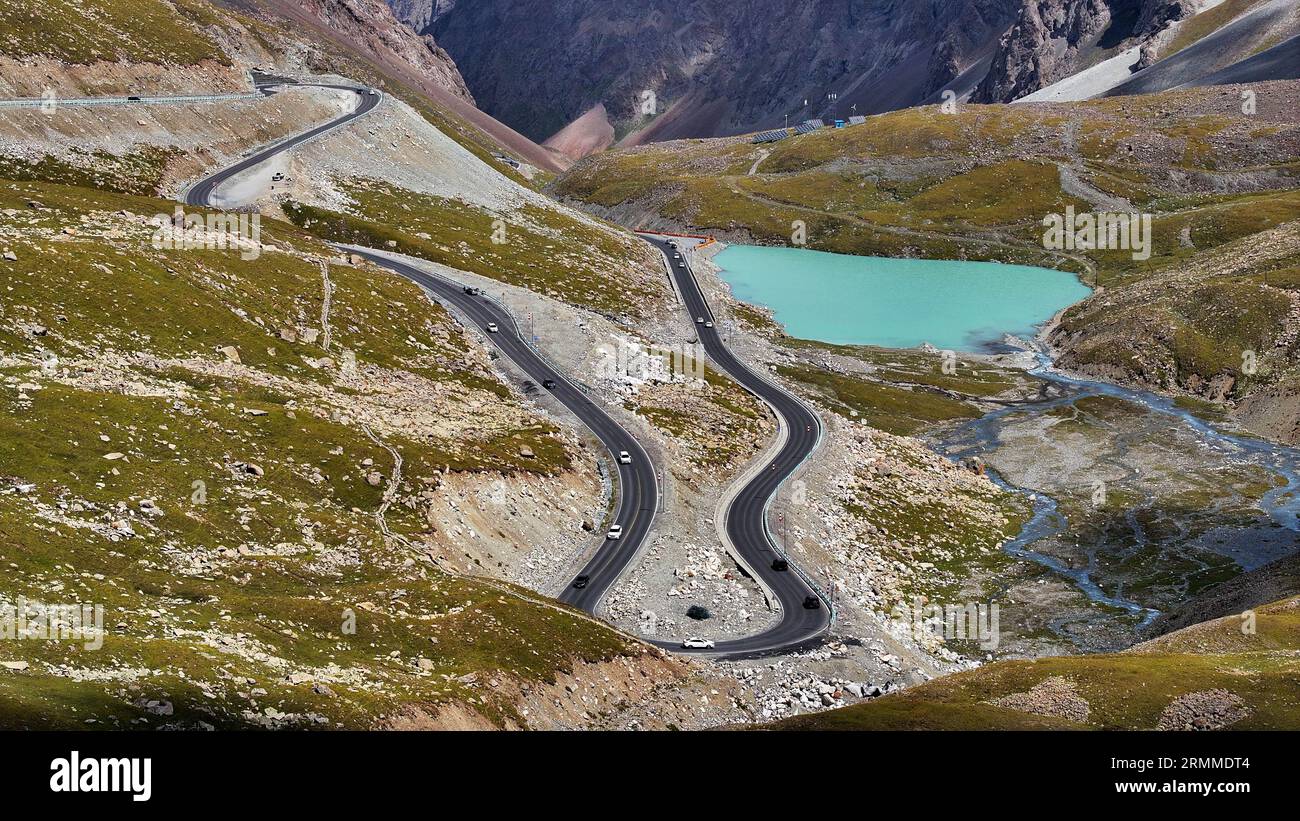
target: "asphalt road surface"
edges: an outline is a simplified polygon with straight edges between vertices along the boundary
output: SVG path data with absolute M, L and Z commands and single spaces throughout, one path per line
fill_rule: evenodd
M 486 333 L 487 325 L 494 323 L 500 330 L 485 335 L 539 386 L 550 379 L 556 383 L 551 393 L 583 422 L 609 451 L 609 463 L 617 467 L 618 476 L 615 488 L 619 500 L 610 524 L 621 524 L 624 532 L 618 540 L 607 539 L 577 576 L 588 577 L 581 587 L 574 578 L 559 599 L 593 614 L 604 596 L 636 554 L 650 530 L 658 506 L 658 489 L 654 466 L 639 441 L 620 426 L 580 390 L 526 344 L 512 316 L 494 302 L 478 294 L 468 294 L 461 285 L 382 254 L 359 248 L 349 249 L 413 281 L 438 298 L 454 306 L 470 322 Z M 319 134 L 357 118 L 374 108 L 380 98 L 364 88 L 328 85 L 324 87 L 354 90 L 361 99 L 355 110 L 317 128 L 264 149 L 198 182 L 186 194 L 186 204 L 206 207 L 213 191 L 229 178 Z M 626 451 L 633 460 L 626 465 L 618 460 L 621 451 Z
M 770 629 L 750 637 L 717 642 L 715 649 L 701 652 L 728 657 L 743 657 L 816 644 L 831 622 L 829 603 L 798 573 L 793 561 L 788 561 L 788 570 L 775 570 L 773 562 L 787 557 L 776 545 L 767 525 L 768 503 L 784 481 L 820 443 L 821 423 L 817 416 L 798 399 L 749 368 L 730 352 L 716 327 L 710 328 L 701 323 L 695 325 L 702 345 L 713 363 L 775 410 L 788 437 L 778 452 L 737 494 L 726 512 L 725 529 L 731 543 L 752 572 L 758 574 L 779 602 L 783 618 Z M 665 238 L 642 236 L 667 256 L 672 266 L 673 275 L 691 320 L 715 320 L 684 254 L 678 260 Z M 816 601 L 816 608 L 805 606 Z M 656 642 L 668 648 L 667 642 Z
M 618 467 L 617 502 L 610 524 L 619 523 L 624 530 L 620 539 L 606 539 L 559 598 L 564 602 L 592 613 L 634 558 L 651 529 L 658 504 L 659 490 L 654 466 L 641 443 L 526 343 L 513 317 L 496 302 L 453 282 L 381 253 L 362 248 L 350 250 L 416 283 L 435 297 L 453 306 L 467 321 L 482 329 L 497 348 L 540 386 L 549 379 L 555 383 L 550 392 L 593 432 L 610 454 L 610 464 Z M 702 344 L 715 364 L 775 409 L 788 436 L 778 453 L 736 496 L 727 511 L 726 532 L 742 558 L 776 598 L 783 616 L 778 624 L 755 636 L 719 642 L 714 649 L 701 651 L 682 650 L 679 639 L 655 643 L 680 652 L 698 652 L 727 657 L 749 657 L 817 643 L 831 622 L 828 604 L 799 574 L 792 562 L 786 570 L 775 570 L 772 562 L 785 556 L 775 545 L 766 526 L 768 500 L 820 441 L 820 421 L 803 403 L 750 370 L 728 351 L 716 329 L 697 326 Z M 321 86 L 354 91 L 361 98 L 357 108 L 335 120 L 266 148 L 194 184 L 185 194 L 185 204 L 206 207 L 214 190 L 231 177 L 301 143 L 370 112 L 382 98 L 368 88 L 343 85 Z M 673 263 L 673 273 L 691 316 L 712 320 L 712 314 L 690 270 Z M 654 239 L 650 242 L 670 256 L 673 252 L 664 241 Z M 631 455 L 630 464 L 618 460 L 622 450 Z M 488 324 L 496 324 L 498 331 L 487 333 Z
M 609 464 L 616 466 L 618 503 L 610 524 L 622 524 L 623 534 L 618 540 L 607 539 L 577 576 L 587 576 L 587 584 L 575 587 L 576 577 L 559 597 L 561 601 L 594 613 L 605 594 L 623 573 L 650 531 L 658 504 L 658 491 L 655 467 L 640 442 L 598 406 L 576 385 L 570 382 L 526 343 L 513 317 L 497 303 L 477 293 L 468 295 L 463 286 L 387 256 L 362 248 L 348 247 L 354 252 L 414 282 L 441 300 L 451 304 L 472 324 L 485 331 L 491 322 L 500 330 L 486 335 L 501 352 L 516 364 L 539 388 L 549 379 L 555 386 L 547 390 L 593 432 L 609 452 Z M 621 462 L 618 455 L 625 450 L 631 458 L 630 464 Z
M 207 206 L 214 190 L 227 180 L 243 171 L 255 166 L 275 155 L 299 145 L 323 133 L 364 115 L 377 106 L 382 98 L 380 92 L 358 86 L 321 84 L 298 84 L 300 85 L 354 91 L 360 99 L 356 109 L 323 125 L 263 149 L 195 184 L 185 194 L 184 201 L 186 205 Z

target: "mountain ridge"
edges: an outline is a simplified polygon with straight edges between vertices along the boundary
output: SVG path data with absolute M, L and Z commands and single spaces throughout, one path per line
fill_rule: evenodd
M 484 111 L 574 160 L 616 144 L 627 146 L 678 139 L 726 136 L 785 126 L 810 118 L 846 118 L 941 101 L 945 92 L 979 103 L 1011 102 L 1092 70 L 1101 62 L 1123 59 L 1100 85 L 1083 83 L 1081 100 L 1135 77 L 1168 75 L 1167 67 L 1146 71 L 1188 44 L 1249 17 L 1257 18 L 1197 57 L 1196 68 L 1181 71 L 1179 81 L 1144 90 L 1161 90 L 1221 69 L 1274 43 L 1277 34 L 1294 35 L 1300 24 L 1277 0 L 924 0 L 911 2 L 824 0 L 815 3 L 763 0 L 740 7 L 702 2 L 675 4 L 654 0 L 633 8 L 602 0 L 455 3 L 444 0 L 388 0 L 398 18 L 437 41 L 453 57 Z

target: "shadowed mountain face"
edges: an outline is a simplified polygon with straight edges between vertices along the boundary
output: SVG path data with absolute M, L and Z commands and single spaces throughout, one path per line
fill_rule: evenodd
M 1069 100 L 1101 95 L 1143 71 L 1153 91 L 1195 81 L 1297 34 L 1294 0 L 903 0 L 749 0 L 743 4 L 707 0 L 474 0 L 388 0 L 396 15 L 422 34 L 430 35 L 451 55 L 482 110 L 574 160 L 618 142 L 626 145 L 692 137 L 722 136 L 796 123 L 804 119 L 868 114 L 939 101 L 946 90 L 976 102 L 1010 102 L 1077 75 L 1085 75 Z M 1289 76 L 1274 60 L 1253 73 L 1267 79 Z
M 972 98 L 977 102 L 1007 102 L 1038 90 L 1070 75 L 1099 58 L 1125 46 L 1143 43 L 1175 22 L 1191 16 L 1203 5 L 1195 0 L 1025 0 L 1014 25 L 1000 43 L 992 65 Z
M 694 0 L 648 0 L 633 4 L 618 0 L 480 0 L 470 3 L 441 0 L 390 0 L 397 14 L 450 52 L 481 108 L 536 140 L 546 139 L 603 104 L 600 128 L 611 140 L 633 135 L 632 141 L 736 133 L 811 117 L 870 113 L 918 103 L 949 84 L 961 72 L 987 58 L 1020 9 L 1020 0 L 757 0 L 741 4 Z
M 369 80 L 399 84 L 425 97 L 435 107 L 447 111 L 487 137 L 492 150 L 503 149 L 534 166 L 556 172 L 570 165 L 563 157 L 540 146 L 480 110 L 451 56 L 426 34 L 418 34 L 383 0 L 215 0 L 215 5 L 248 15 L 280 21 L 294 31 L 303 32 L 329 45 L 321 49 L 322 63 L 330 70 L 357 77 L 347 61 L 359 61 L 380 74 Z
M 472 105 L 474 101 L 453 61 L 430 37 L 413 35 L 410 29 L 399 22 L 382 0 L 296 0 L 286 3 L 269 0 L 268 7 L 290 12 L 301 10 L 345 38 L 371 57 L 391 66 L 413 69 L 424 82 L 446 91 Z

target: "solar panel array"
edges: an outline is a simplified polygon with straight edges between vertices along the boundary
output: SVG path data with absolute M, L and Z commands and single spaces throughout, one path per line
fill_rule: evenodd
M 758 144 L 775 142 L 792 135 L 788 129 L 761 132 L 752 138 L 752 144 Z M 807 119 L 793 129 L 793 135 L 807 134 L 826 127 L 826 123 L 821 119 Z M 837 123 L 844 122 L 846 126 L 863 124 L 867 120 L 866 116 L 854 115 L 844 121 L 836 120 Z

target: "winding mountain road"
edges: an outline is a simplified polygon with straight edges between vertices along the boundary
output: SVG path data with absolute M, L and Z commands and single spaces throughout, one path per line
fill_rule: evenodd
M 666 256 L 689 317 L 714 322 L 714 327 L 696 324 L 699 339 L 710 359 L 740 385 L 766 403 L 778 415 L 783 439 L 778 449 L 734 496 L 725 513 L 725 534 L 735 554 L 775 597 L 781 609 L 781 621 L 762 633 L 738 639 L 718 642 L 711 654 L 729 657 L 743 657 L 796 648 L 817 643 L 832 621 L 829 599 L 798 568 L 777 543 L 768 526 L 769 507 L 780 488 L 820 443 L 822 432 L 821 420 L 802 401 L 749 368 L 726 347 L 712 312 L 689 264 L 688 253 L 674 259 L 675 251 L 665 238 L 641 235 Z M 787 570 L 778 570 L 773 566 L 779 560 L 785 561 Z
M 623 536 L 617 540 L 607 540 L 579 573 L 588 577 L 588 584 L 580 588 L 570 583 L 558 599 L 594 614 L 605 594 L 625 570 L 649 534 L 658 505 L 658 490 L 654 464 L 639 441 L 613 419 L 527 343 L 513 316 L 498 303 L 478 294 L 467 294 L 461 285 L 379 252 L 357 247 L 347 247 L 353 252 L 410 280 L 441 300 L 451 305 L 482 331 L 494 323 L 500 330 L 486 335 L 496 347 L 540 386 L 548 380 L 555 383 L 549 392 L 591 430 L 609 452 L 609 463 L 617 467 L 616 489 L 618 500 L 612 522 L 623 525 Z M 628 451 L 632 463 L 620 463 L 619 451 Z
M 768 507 L 779 488 L 821 441 L 821 425 L 816 415 L 792 395 L 753 372 L 730 352 L 715 328 L 698 327 L 700 339 L 714 363 L 774 409 L 781 423 L 781 442 L 774 457 L 755 470 L 727 507 L 725 532 L 734 552 L 774 598 L 782 616 L 774 626 L 754 636 L 718 642 L 713 650 L 683 650 L 678 642 L 656 641 L 658 645 L 674 651 L 722 657 L 749 657 L 798 648 L 818 642 L 833 618 L 829 601 L 785 556 L 768 529 Z M 539 385 L 553 380 L 552 395 L 587 426 L 609 452 L 611 465 L 617 466 L 617 502 L 611 523 L 622 524 L 623 538 L 604 541 L 580 572 L 585 584 L 569 583 L 559 600 L 594 614 L 604 597 L 629 566 L 651 530 L 660 498 L 655 466 L 639 440 L 620 425 L 526 341 L 515 319 L 502 305 L 459 284 L 380 251 L 350 246 L 349 250 L 412 281 L 485 332 L 496 348 Z M 238 162 L 194 183 L 182 196 L 186 204 L 208 208 L 215 190 L 234 176 L 304 142 L 367 114 L 383 99 L 379 93 L 360 86 L 299 83 L 353 91 L 360 99 L 357 108 L 330 122 L 257 151 Z M 691 317 L 714 317 L 689 266 L 670 266 Z M 646 238 L 670 259 L 674 251 L 663 240 Z M 631 454 L 631 463 L 619 462 L 620 450 Z M 786 562 L 781 570 L 773 563 L 780 559 Z
M 619 540 L 606 540 L 578 575 L 589 578 L 582 588 L 570 583 L 559 599 L 594 614 L 605 594 L 627 567 L 649 533 L 658 504 L 658 489 L 654 466 L 641 443 L 527 344 L 513 316 L 497 303 L 476 293 L 467 293 L 464 286 L 372 249 L 349 247 L 351 251 L 414 282 L 440 300 L 453 306 L 460 314 L 486 334 L 496 347 L 539 385 L 553 380 L 552 394 L 584 423 L 609 451 L 610 464 L 617 467 L 616 491 L 618 500 L 611 523 L 621 524 L 624 532 Z M 318 127 L 262 149 L 236 163 L 195 183 L 185 193 L 186 204 L 207 207 L 216 189 L 236 175 L 325 132 L 365 115 L 383 98 L 366 88 L 340 85 L 321 86 L 354 91 L 360 99 L 357 109 Z M 619 462 L 619 451 L 626 451 L 633 457 L 630 465 Z M 486 333 L 489 324 L 500 329 L 494 333 Z
M 356 109 L 320 126 L 261 149 L 233 165 L 223 169 L 191 185 L 183 194 L 185 205 L 208 206 L 215 189 L 230 178 L 269 159 L 278 154 L 302 144 L 320 135 L 365 115 L 375 108 L 383 98 L 380 92 L 363 87 L 339 84 L 321 84 L 293 83 L 297 85 L 352 91 L 360 98 Z M 256 87 L 264 92 L 274 84 L 268 83 Z

